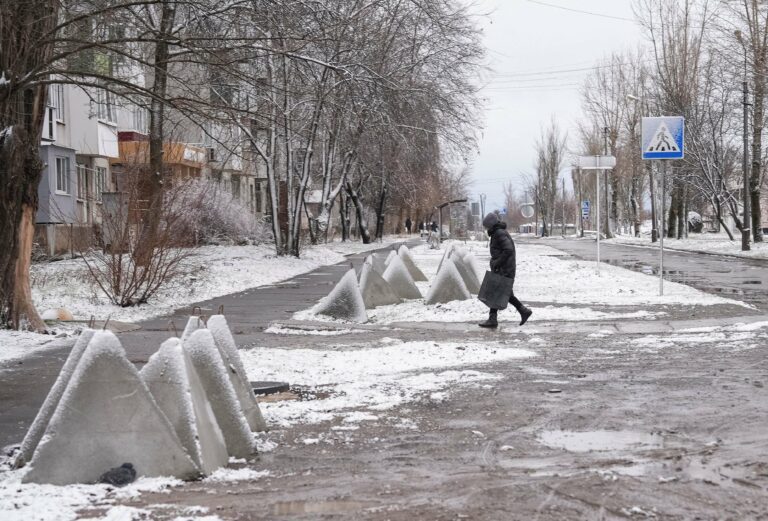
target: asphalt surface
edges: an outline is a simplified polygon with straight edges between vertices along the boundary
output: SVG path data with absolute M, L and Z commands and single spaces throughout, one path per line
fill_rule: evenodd
M 538 356 L 529 359 L 465 367 L 501 376 L 490 386 L 463 386 L 446 400 L 427 397 L 389 411 L 376 411 L 381 420 L 362 422 L 356 431 L 334 421 L 275 428 L 268 435 L 277 447 L 242 465 L 270 473 L 265 478 L 235 482 L 191 482 L 165 492 L 117 502 L 153 510 L 153 519 L 172 520 L 190 508 L 202 508 L 226 521 L 292 519 L 450 520 L 675 519 L 768 519 L 768 372 L 765 355 L 768 332 L 746 338 L 742 332 L 692 333 L 691 328 L 767 320 L 766 262 L 670 252 L 666 264 L 669 280 L 690 284 L 702 290 L 751 302 L 758 311 L 732 305 L 667 307 L 664 321 L 533 322 L 521 328 L 506 320 L 497 331 L 485 331 L 469 323 L 407 323 L 359 326 L 363 333 L 333 337 L 268 334 L 263 329 L 276 322 L 295 328 L 343 326 L 293 321 L 290 316 L 324 296 L 348 268 L 348 264 L 325 267 L 274 286 L 261 287 L 199 304 L 208 315 L 222 304 L 239 346 L 312 347 L 316 349 L 360 348 L 384 339 L 477 342 L 533 349 Z M 1 373 L 0 412 L 0 444 L 19 442 L 68 351 L 48 352 Z M 144 329 L 120 334 L 132 360 L 140 365 L 169 334 L 169 321 L 182 330 L 190 311 L 186 310 L 142 324 Z M 647 273 L 655 268 L 656 251 L 607 244 L 603 249 L 604 261 Z M 555 239 L 535 242 L 556 247 L 578 258 L 593 260 L 594 242 Z M 356 267 L 365 255 L 349 258 Z M 405 428 L 396 426 L 400 420 L 409 420 Z
M 753 259 L 665 250 L 664 259 L 664 279 L 689 285 L 705 292 L 746 302 L 755 306 L 763 311 L 768 311 L 768 260 Z M 658 275 L 659 261 L 659 247 L 643 247 L 601 243 L 601 261 L 607 263 L 648 274 Z M 553 238 L 544 240 L 518 239 L 519 242 L 529 242 L 549 245 L 585 260 L 596 260 L 596 244 L 594 239 L 562 239 Z

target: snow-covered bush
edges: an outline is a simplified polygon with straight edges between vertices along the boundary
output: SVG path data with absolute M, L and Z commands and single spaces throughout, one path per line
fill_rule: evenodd
M 173 198 L 173 204 L 181 205 L 180 211 L 187 226 L 196 242 L 209 243 L 231 242 L 241 244 L 246 243 L 257 244 L 271 239 L 270 226 L 261 219 L 257 218 L 250 207 L 233 196 L 229 191 L 225 190 L 215 181 L 204 179 L 191 179 L 175 187 L 173 191 L 179 191 Z

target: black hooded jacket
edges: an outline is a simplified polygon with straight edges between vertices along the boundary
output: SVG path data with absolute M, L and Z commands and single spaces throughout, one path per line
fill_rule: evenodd
M 516 255 L 514 242 L 506 229 L 506 223 L 502 222 L 496 222 L 488 231 L 490 239 L 490 249 L 491 259 L 490 263 L 491 271 L 498 273 L 509 278 L 515 278 L 516 268 Z

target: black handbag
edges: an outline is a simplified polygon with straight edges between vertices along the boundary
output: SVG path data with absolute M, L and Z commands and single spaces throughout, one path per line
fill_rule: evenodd
M 514 279 L 487 270 L 478 293 L 478 299 L 492 309 L 504 309 L 508 306 L 509 300 L 513 293 L 513 287 Z

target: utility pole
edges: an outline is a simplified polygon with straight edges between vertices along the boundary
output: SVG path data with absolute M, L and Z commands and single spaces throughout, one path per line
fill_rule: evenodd
M 750 227 L 752 222 L 751 207 L 751 191 L 749 171 L 749 141 L 748 132 L 749 104 L 747 74 L 748 69 L 747 52 L 746 46 L 743 40 L 741 31 L 737 30 L 734 34 L 744 50 L 744 76 L 742 85 L 743 95 L 743 159 L 742 163 L 743 175 L 743 209 L 742 232 L 742 251 L 750 251 L 751 233 Z
M 565 182 L 564 178 L 561 179 L 562 183 L 562 237 L 564 238 L 566 234 L 565 225 L 566 225 L 565 220 L 565 208 L 566 204 L 565 197 L 566 199 L 565 188 Z
M 608 169 L 603 170 L 604 182 L 604 202 L 605 200 L 604 222 L 606 234 L 606 238 L 611 238 L 610 227 L 609 209 L 610 205 L 609 203 L 608 174 Z M 604 135 L 604 155 L 609 156 L 608 143 L 609 127 L 604 127 L 603 131 Z M 597 197 L 600 197 L 599 192 Z

